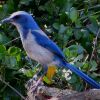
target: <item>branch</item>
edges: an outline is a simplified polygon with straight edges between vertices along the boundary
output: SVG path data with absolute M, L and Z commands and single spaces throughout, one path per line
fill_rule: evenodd
M 100 8 L 100 7 L 99 3 L 98 5 L 96 5 L 92 7 L 88 8 L 88 10 L 90 10 Z M 81 9 L 77 11 L 80 11 L 78 12 L 85 11 L 85 9 Z
M 96 37 L 93 42 L 94 46 L 93 44 L 93 49 L 92 54 L 90 60 L 91 61 L 94 55 L 95 49 L 96 49 L 97 41 L 100 31 L 100 29 L 99 27 Z
M 4 44 L 5 45 L 7 45 L 13 42 L 14 41 L 15 41 L 21 37 L 18 37 Z
M 66 89 L 62 90 L 57 88 L 52 87 L 40 86 L 36 91 L 36 93 L 33 93 L 30 89 L 27 94 L 29 96 L 25 99 L 28 100 L 100 100 L 100 89 L 92 89 L 85 91 L 81 92 L 77 92 L 72 90 Z
M 1 78 L 0 76 L 0 81 L 9 87 L 15 92 L 24 100 L 25 100 L 25 97 L 20 93 L 13 87 L 8 83 L 2 79 Z

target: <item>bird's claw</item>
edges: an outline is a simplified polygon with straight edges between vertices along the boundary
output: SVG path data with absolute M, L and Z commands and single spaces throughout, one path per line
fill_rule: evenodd
M 33 87 L 34 83 L 35 85 L 38 80 L 37 77 L 37 75 L 33 75 L 35 76 L 27 82 L 26 85 L 25 85 L 28 90 L 32 88 L 30 87 Z
M 38 87 L 38 84 L 36 84 L 38 83 L 34 84 L 30 90 L 31 90 L 31 93 L 37 92 L 36 91 Z
M 26 86 L 28 90 L 32 93 L 35 93 L 38 87 L 39 86 L 43 86 L 43 83 L 41 82 L 42 78 L 41 76 L 38 81 L 34 80 L 33 78 L 27 82 Z

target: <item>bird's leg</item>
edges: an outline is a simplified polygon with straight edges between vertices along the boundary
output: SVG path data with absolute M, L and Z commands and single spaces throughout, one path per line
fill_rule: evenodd
M 36 82 L 37 80 L 38 82 L 38 77 L 40 76 L 41 70 L 41 68 L 33 77 L 33 78 L 28 81 L 26 85 L 27 89 L 29 90 Z
M 44 68 L 44 71 L 36 83 L 32 86 L 31 91 L 34 92 L 35 92 L 37 88 L 41 83 L 45 74 L 47 73 L 48 67 L 46 65 Z

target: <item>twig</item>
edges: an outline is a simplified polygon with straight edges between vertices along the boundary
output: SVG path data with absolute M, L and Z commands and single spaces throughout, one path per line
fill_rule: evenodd
M 90 60 L 91 61 L 94 55 L 95 49 L 96 49 L 97 41 L 100 31 L 100 29 L 99 27 L 96 37 L 93 42 L 94 46 L 93 44 L 93 49 Z
M 90 10 L 97 8 L 100 8 L 100 5 L 98 5 L 94 6 L 87 9 Z M 85 9 L 81 9 L 77 11 L 80 11 L 78 12 L 85 11 Z
M 15 41 L 21 37 L 18 37 L 4 44 L 5 45 L 7 45 L 13 42 L 14 41 Z
M 81 17 L 80 20 L 84 20 L 83 19 L 87 20 L 89 16 L 92 16 L 100 13 L 100 11 L 93 13 L 88 15 L 88 16 Z
M 1 78 L 0 76 L 0 81 L 9 87 L 15 92 L 24 100 L 25 100 L 25 97 L 20 93 L 13 87 L 8 83 L 2 79 Z

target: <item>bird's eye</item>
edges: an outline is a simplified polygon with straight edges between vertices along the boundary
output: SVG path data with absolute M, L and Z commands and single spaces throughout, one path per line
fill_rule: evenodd
M 18 15 L 13 18 L 15 19 L 19 19 L 21 17 Z

